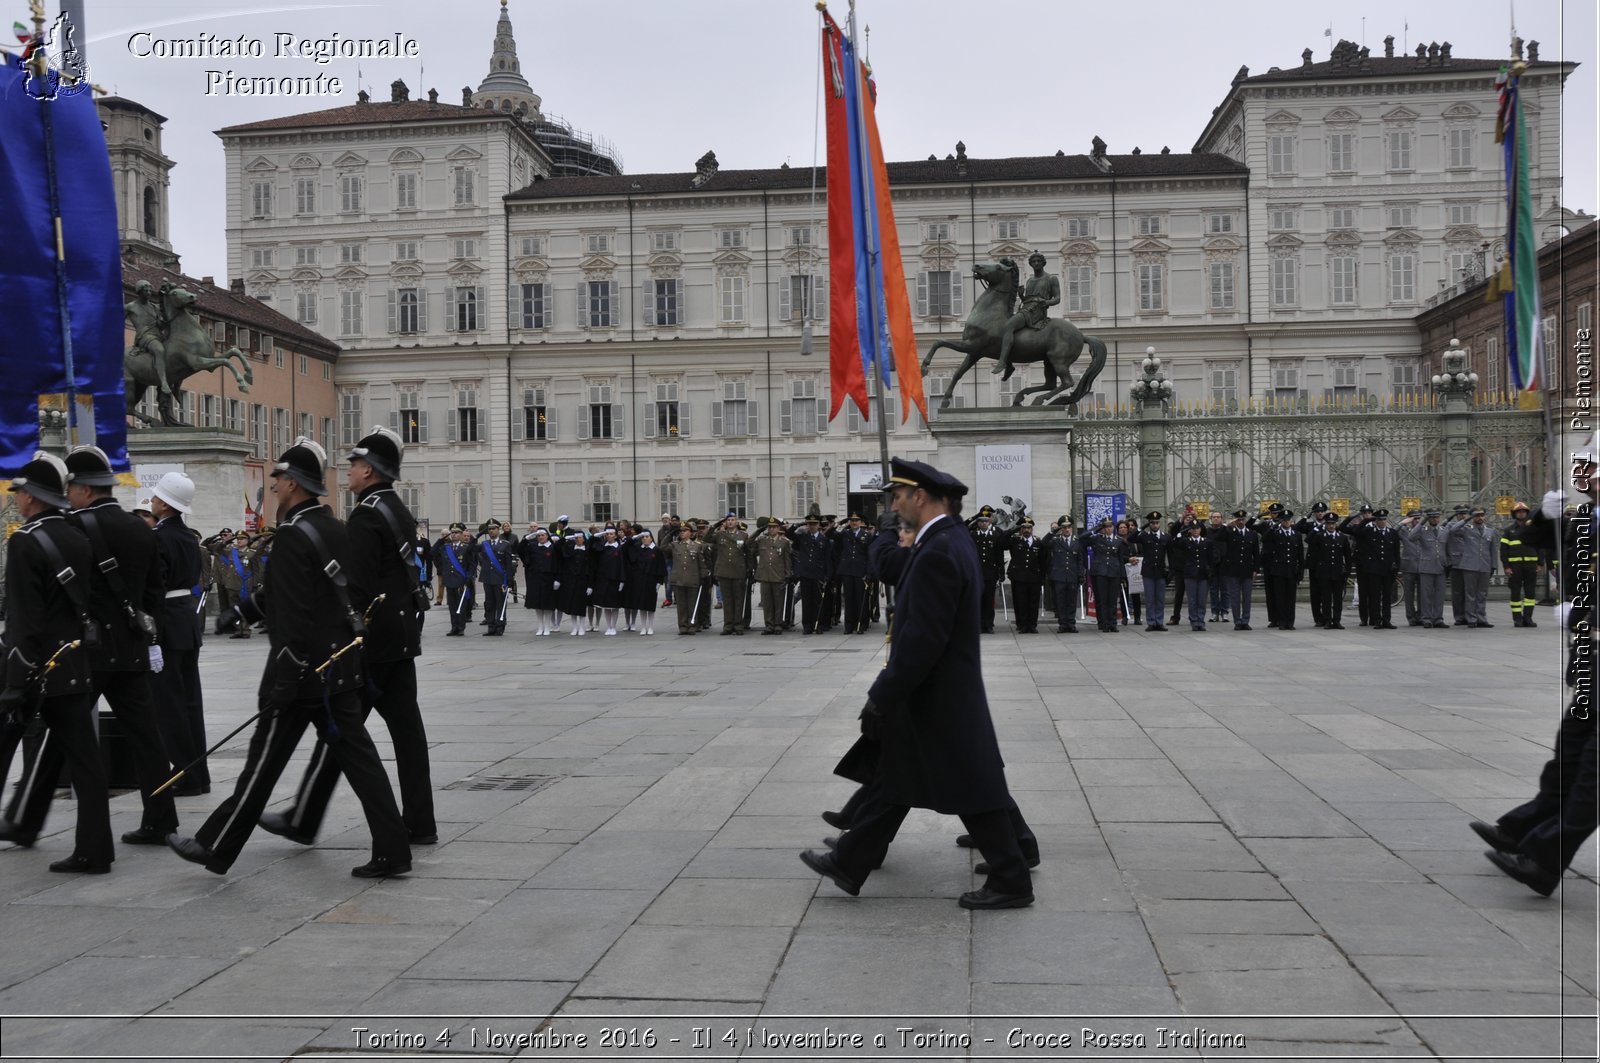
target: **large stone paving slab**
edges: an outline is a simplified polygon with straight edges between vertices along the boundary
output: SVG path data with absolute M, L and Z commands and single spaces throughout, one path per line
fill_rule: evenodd
M 1474 1058 L 1566 1049 L 1593 1055 L 1597 857 L 1586 844 L 1557 897 L 1544 901 L 1492 869 L 1466 819 L 1494 815 L 1530 794 L 1561 706 L 1527 694 L 1555 688 L 1561 638 L 1512 638 L 1506 625 L 1468 641 L 1359 630 L 1100 636 L 986 637 L 985 666 L 1012 789 L 1041 842 L 1033 909 L 966 913 L 954 897 L 978 884 L 956 818 L 918 810 L 857 899 L 818 879 L 795 856 L 835 831 L 816 817 L 852 792 L 830 769 L 854 738 L 861 695 L 882 662 L 878 639 L 531 638 L 515 613 L 508 637 L 492 644 L 427 632 L 418 676 L 433 746 L 441 845 L 417 848 L 411 877 L 371 884 L 348 876 L 369 845 L 358 803 L 341 787 L 313 849 L 258 833 L 228 877 L 215 878 L 159 849 L 121 849 L 113 875 L 65 880 L 43 868 L 69 849 L 73 803 L 60 799 L 35 850 L 0 851 L 0 1004 L 8 1055 L 266 1057 L 322 1052 L 384 1059 L 394 1044 L 354 1042 L 354 1025 L 450 1041 L 490 1057 L 542 1054 L 538 1038 L 646 1025 L 737 1030 L 739 1044 L 707 1046 L 705 1058 L 767 1054 L 848 1015 L 885 1032 L 904 1025 L 927 1056 L 1048 1056 L 1051 1032 L 1089 1027 L 1107 1036 L 1203 1030 L 1246 1038 L 1248 1055 Z M 219 735 L 249 716 L 265 643 L 221 640 L 202 652 L 210 730 Z M 247 734 L 216 755 L 213 794 L 179 801 L 186 827 L 217 805 L 240 768 Z M 1229 1051 L 1180 1038 L 1145 1058 L 1195 1058 Z M 308 751 L 300 750 L 278 784 L 276 806 L 291 799 Z M 136 825 L 137 795 L 113 799 L 117 830 Z M 534 777 L 532 788 L 470 789 L 463 783 Z M 635 1041 L 612 1054 L 647 1059 L 653 1050 Z

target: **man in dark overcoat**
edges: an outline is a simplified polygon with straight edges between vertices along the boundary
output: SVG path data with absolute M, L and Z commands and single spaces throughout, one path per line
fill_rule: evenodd
M 834 853 L 802 852 L 801 860 L 853 896 L 882 859 L 911 806 L 959 816 L 986 862 L 978 867 L 987 878 L 982 888 L 962 894 L 960 906 L 978 909 L 1022 907 L 1032 903 L 1031 878 L 1013 826 L 1011 798 L 985 692 L 980 659 L 982 574 L 973 540 L 957 520 L 966 485 L 924 463 L 894 459 L 888 487 L 891 508 L 916 534 L 900 581 L 888 662 L 872 685 L 861 718 L 863 738 L 879 743 L 877 793 L 838 840 Z M 885 531 L 873 549 L 896 549 L 898 533 Z

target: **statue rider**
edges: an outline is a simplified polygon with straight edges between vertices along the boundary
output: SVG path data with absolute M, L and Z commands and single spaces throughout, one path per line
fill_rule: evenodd
M 163 284 L 157 301 L 152 300 L 149 280 L 141 280 L 136 287 L 135 299 L 125 305 L 125 317 L 135 332 L 130 357 L 142 349 L 151 355 L 161 394 L 170 396 L 172 392 L 167 379 L 164 334 L 168 319 L 165 309 L 165 297 L 171 285 Z
M 1010 352 L 1017 332 L 1024 328 L 1043 328 L 1047 320 L 1048 307 L 1059 304 L 1061 299 L 1059 279 L 1054 275 L 1044 272 L 1045 256 L 1036 250 L 1027 260 L 1035 273 L 1025 282 L 1020 309 L 1005 323 L 999 359 L 992 372 L 996 374 L 1003 373 L 1006 380 L 1011 375 Z M 1015 269 L 1015 264 L 1007 259 L 1001 263 Z

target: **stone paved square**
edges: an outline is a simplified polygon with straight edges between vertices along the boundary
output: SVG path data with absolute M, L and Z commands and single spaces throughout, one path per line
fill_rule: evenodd
M 1014 792 L 1042 841 L 1033 909 L 969 914 L 954 899 L 976 884 L 956 819 L 914 810 L 883 867 L 854 899 L 814 877 L 795 857 L 833 831 L 816 816 L 851 793 L 830 767 L 852 740 L 860 698 L 882 660 L 881 634 L 750 639 L 635 635 L 537 638 L 516 611 L 506 639 L 448 639 L 430 623 L 418 674 L 430 735 L 442 843 L 415 849 L 412 876 L 369 884 L 348 875 L 368 843 L 358 804 L 342 787 L 312 849 L 258 831 L 230 875 L 218 879 L 162 850 L 123 847 L 111 876 L 63 879 L 44 866 L 69 851 L 73 803 L 60 799 L 35 849 L 0 851 L 0 996 L 5 1058 L 123 1058 L 128 1053 L 288 1059 L 302 1052 L 400 1056 L 399 1034 L 477 1057 L 845 1058 L 784 1039 L 827 1027 L 867 1038 L 858 1058 L 1091 1057 L 1093 1050 L 1042 1048 L 1052 1033 L 1145 1036 L 1145 1059 L 1244 1056 L 1447 1058 L 1499 1053 L 1595 1056 L 1597 858 L 1592 840 L 1548 901 L 1494 872 L 1466 820 L 1493 815 L 1530 794 L 1561 711 L 1559 631 L 1229 631 L 985 637 L 983 665 Z M 218 737 L 247 718 L 266 642 L 209 641 L 202 655 L 210 732 Z M 243 764 L 244 734 L 214 757 L 212 795 L 179 801 L 189 830 L 219 801 Z M 1161 1029 L 1242 1036 L 1244 1050 L 1159 1042 Z M 477 777 L 548 778 L 532 791 L 446 789 Z M 138 796 L 124 792 L 111 803 L 117 832 L 137 826 Z M 303 748 L 277 788 L 287 802 L 310 749 Z M 655 1041 L 600 1046 L 599 1037 L 649 1029 Z

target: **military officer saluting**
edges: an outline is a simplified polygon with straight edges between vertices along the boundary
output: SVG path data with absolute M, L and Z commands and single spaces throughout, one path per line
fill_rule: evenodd
M 1295 621 L 1296 593 L 1304 565 L 1304 547 L 1300 536 L 1291 525 L 1293 512 L 1274 502 L 1277 509 L 1271 512 L 1272 521 L 1261 530 L 1261 566 L 1264 577 L 1269 625 L 1282 630 L 1293 630 Z
M 1036 634 L 1044 574 L 1044 563 L 1042 541 L 1034 536 L 1034 521 L 1024 516 L 1015 532 L 1006 539 L 1005 545 L 1010 558 L 1006 573 L 1013 589 L 1016 615 L 1016 629 L 1019 634 Z
M 1352 527 L 1351 533 L 1356 542 L 1356 567 L 1359 593 L 1363 602 L 1367 603 L 1368 625 L 1375 629 L 1395 629 L 1390 620 L 1390 593 L 1394 580 L 1400 569 L 1400 537 L 1397 530 L 1388 525 L 1388 510 L 1381 508 L 1373 511 L 1369 517 Z
M 835 534 L 836 560 L 835 572 L 839 582 L 842 599 L 844 629 L 847 634 L 857 634 L 865 631 L 870 619 L 866 590 L 869 574 L 868 547 L 874 536 L 859 513 L 851 513 L 846 526 Z
M 1326 511 L 1321 517 L 1322 528 L 1310 532 L 1306 540 L 1307 565 L 1310 575 L 1312 591 L 1321 603 L 1320 626 L 1326 629 L 1340 630 L 1346 580 L 1354 557 L 1354 545 L 1349 536 L 1340 529 L 1338 515 Z
M 828 578 L 831 542 L 821 528 L 821 517 L 817 514 L 810 514 L 805 519 L 803 527 L 791 528 L 788 534 L 793 546 L 793 574 L 799 581 L 802 633 L 808 635 L 829 630 L 828 619 L 824 612 L 823 591 Z
M 1104 517 L 1097 526 L 1095 535 L 1085 543 L 1089 558 L 1088 571 L 1096 605 L 1097 625 L 1102 632 L 1118 633 L 1118 611 L 1120 607 L 1125 568 L 1131 549 L 1127 541 L 1115 534 L 1113 520 Z
M 994 509 L 985 504 L 977 512 L 972 522 L 972 533 L 978 554 L 983 583 L 980 600 L 981 610 L 981 633 L 988 634 L 994 632 L 995 595 L 1004 570 L 1004 537 L 993 526 Z
M 436 549 L 436 566 L 446 593 L 451 626 L 448 636 L 462 636 L 473 612 L 474 582 L 474 553 L 463 522 L 451 523 L 449 537 Z

